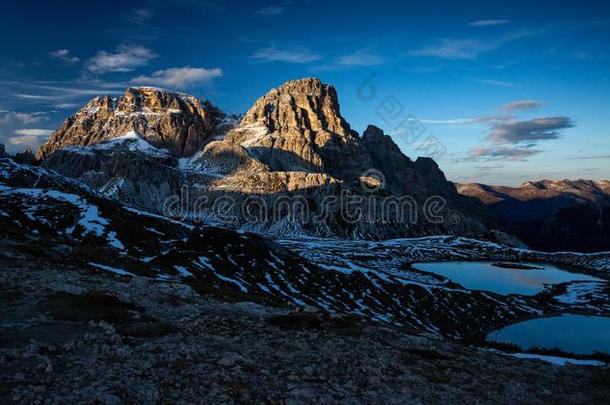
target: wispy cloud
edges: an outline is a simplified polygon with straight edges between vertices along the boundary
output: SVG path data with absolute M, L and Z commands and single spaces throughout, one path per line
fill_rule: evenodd
M 282 2 L 277 2 L 276 4 L 272 4 L 268 6 L 263 7 L 256 10 L 255 15 L 265 17 L 281 15 L 293 4 L 293 0 L 285 0 Z
M 30 100 L 51 101 L 56 101 L 67 99 L 77 98 L 85 96 L 91 96 L 103 94 L 117 94 L 122 92 L 122 90 L 107 88 L 76 88 L 74 89 L 59 89 L 42 94 L 16 93 L 12 94 L 13 97 L 21 98 Z
M 373 53 L 367 50 L 359 50 L 355 52 L 347 55 L 340 56 L 335 59 L 335 64 L 342 66 L 372 66 L 379 65 L 385 62 L 385 59 L 380 56 Z
M 440 39 L 437 43 L 408 53 L 412 56 L 426 56 L 447 59 L 475 59 L 482 53 L 495 49 L 498 45 L 492 42 L 488 42 L 477 39 Z
M 559 130 L 574 127 L 574 125 L 570 118 L 566 117 L 544 117 L 530 120 L 499 123 L 494 124 L 488 138 L 491 141 L 495 143 L 506 143 L 510 144 L 529 143 L 545 140 L 550 140 L 560 138 Z
M 33 129 L 30 128 L 26 129 L 18 129 L 13 132 L 18 135 L 33 136 L 47 136 L 49 135 L 54 131 L 50 129 Z
M 513 83 L 504 81 L 485 79 L 473 79 L 473 81 L 479 83 L 484 84 L 501 87 L 513 87 L 517 86 Z
M 610 155 L 585 155 L 587 156 L 570 157 L 569 160 L 587 160 L 606 159 L 610 159 Z
M 54 51 L 48 52 L 51 57 L 59 59 L 63 61 L 68 65 L 72 65 L 78 63 L 81 59 L 77 57 L 72 55 L 68 49 L 59 49 Z
M 4 110 L 0 112 L 0 124 L 4 125 L 6 124 L 15 123 L 30 124 L 48 120 L 46 113 L 42 112 L 34 112 L 30 113 L 11 111 Z
M 467 160 L 471 160 L 508 161 L 522 161 L 543 151 L 530 148 L 518 148 L 504 147 L 500 147 L 481 147 L 472 149 L 469 153 Z
M 301 64 L 299 63 L 307 63 L 316 61 L 322 58 L 321 56 L 308 50 L 309 49 L 303 48 L 279 49 L 273 46 L 269 47 L 258 49 L 249 59 L 253 62 L 260 63 L 279 62 Z
M 445 59 L 476 59 L 482 54 L 496 49 L 508 43 L 531 34 L 528 32 L 517 32 L 494 39 L 464 38 L 446 38 L 440 39 L 428 46 L 408 52 L 408 55 L 412 56 L 433 57 Z
M 138 67 L 145 66 L 150 60 L 157 56 L 149 49 L 142 46 L 133 46 L 122 44 L 113 52 L 100 51 L 87 62 L 87 69 L 93 73 L 122 72 L 132 71 Z
M 602 53 L 605 51 L 596 51 L 598 52 L 590 51 L 578 50 L 571 53 L 570 56 L 574 59 L 583 61 L 587 61 L 604 60 L 610 59 L 610 55 Z
M 57 103 L 59 104 L 55 104 L 54 107 L 60 109 L 72 109 L 76 108 L 80 106 L 80 104 L 76 103 Z
M 524 110 L 522 111 L 532 110 L 540 107 L 544 104 L 542 102 L 535 100 L 519 100 L 511 102 L 502 105 L 502 109 L 506 111 L 511 111 Z
M 487 165 L 477 166 L 476 168 L 481 171 L 494 171 L 496 170 L 505 168 L 505 166 L 501 164 L 493 165 L 492 163 L 491 165 Z
M 129 22 L 131 22 L 139 25 L 143 25 L 147 24 L 149 20 L 153 17 L 154 13 L 151 8 L 141 7 L 143 8 L 139 8 L 132 10 L 126 14 L 125 19 Z
M 479 20 L 475 20 L 468 23 L 469 26 L 475 27 L 479 27 L 494 26 L 507 24 L 511 21 L 507 19 L 483 19 Z
M 77 79 L 79 80 L 59 81 L 0 81 L 0 85 L 5 90 L 5 94 L 18 99 L 23 99 L 41 106 L 47 105 L 53 108 L 62 108 L 57 106 L 66 103 L 72 105 L 79 102 L 90 96 L 105 94 L 111 95 L 123 92 L 125 88 L 129 85 L 124 82 L 109 82 L 97 80 L 93 80 Z
M 61 98 L 62 97 L 54 96 L 42 95 L 36 94 L 16 93 L 17 94 L 12 94 L 12 96 L 25 99 L 36 100 L 52 100 Z
M 272 16 L 279 15 L 285 12 L 288 7 L 284 5 L 277 5 L 275 6 L 269 6 L 261 8 L 256 11 L 256 14 L 262 16 Z
M 9 145 L 13 145 L 17 150 L 17 147 L 35 149 L 45 142 L 48 137 L 54 130 L 46 129 L 26 128 L 28 129 L 18 129 L 14 131 L 14 135 L 10 136 L 6 138 Z
M 462 125 L 483 123 L 509 120 L 515 118 L 511 116 L 482 116 L 484 117 L 464 118 L 442 119 L 421 119 L 420 122 L 427 124 L 452 125 Z
M 185 88 L 200 82 L 209 82 L 215 78 L 220 77 L 224 74 L 220 68 L 213 68 L 209 69 L 203 68 L 181 67 L 183 68 L 172 68 L 155 71 L 150 76 L 142 75 L 131 80 L 131 83 L 137 84 L 150 85 L 171 88 Z

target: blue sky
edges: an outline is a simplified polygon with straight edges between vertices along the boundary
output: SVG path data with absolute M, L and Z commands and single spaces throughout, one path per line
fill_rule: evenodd
M 150 85 L 187 92 L 210 100 L 229 113 L 244 113 L 260 95 L 287 80 L 315 76 L 337 87 L 343 115 L 360 134 L 369 123 L 383 127 L 409 156 L 434 155 L 450 180 L 513 185 L 530 179 L 553 178 L 610 179 L 610 6 L 604 2 L 506 2 L 502 5 L 491 2 L 420 2 L 412 6 L 399 1 L 356 2 L 300 1 L 166 1 L 44 2 L 24 0 L 1 2 L 0 16 L 0 141 L 12 152 L 41 144 L 52 130 L 89 99 L 99 94 L 119 94 L 131 85 Z M 418 133 L 405 131 L 404 122 L 417 122 Z

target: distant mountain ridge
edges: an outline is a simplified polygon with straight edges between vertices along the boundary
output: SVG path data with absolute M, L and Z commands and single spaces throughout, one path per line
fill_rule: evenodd
M 513 226 L 518 236 L 534 248 L 546 250 L 574 250 L 597 251 L 610 250 L 610 181 L 574 180 L 549 180 L 531 181 L 524 183 L 519 187 L 491 186 L 477 183 L 465 184 L 457 184 L 457 189 L 460 194 L 477 198 L 493 210 L 496 215 Z

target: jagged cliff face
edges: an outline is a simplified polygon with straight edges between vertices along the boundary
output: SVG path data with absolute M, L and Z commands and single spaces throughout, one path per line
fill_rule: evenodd
M 332 86 L 321 83 L 319 79 L 310 78 L 300 80 L 290 81 L 261 97 L 245 115 L 240 124 L 227 135 L 226 140 L 243 146 L 253 155 L 275 171 L 293 171 L 326 172 L 338 178 L 355 178 L 363 167 L 370 166 L 370 158 L 361 147 L 358 136 L 341 116 L 336 91 Z
M 134 131 L 155 147 L 167 149 L 174 155 L 190 155 L 199 150 L 213 134 L 225 116 L 222 112 L 207 102 L 203 102 L 192 96 L 172 93 L 152 88 L 129 88 L 123 96 L 113 99 L 108 96 L 96 97 L 74 115 L 66 120 L 59 129 L 55 131 L 37 153 L 37 158 L 41 159 L 62 148 L 70 145 L 89 146 L 115 138 Z
M 274 205 L 284 197 L 301 197 L 311 218 L 323 214 L 323 220 L 311 219 L 296 225 L 296 230 L 323 235 L 385 238 L 443 233 L 481 235 L 495 222 L 482 205 L 459 195 L 433 160 L 427 158 L 409 159 L 381 129 L 369 125 L 361 139 L 341 115 L 335 89 L 314 78 L 286 82 L 259 99 L 236 126 L 230 127 L 220 111 L 189 96 L 148 89 L 129 89 L 124 96 L 114 100 L 107 97 L 94 99 L 53 134 L 39 152 L 43 165 L 80 180 L 109 196 L 147 209 L 158 210 L 167 197 L 181 194 L 182 186 L 188 186 L 189 196 L 194 202 L 207 201 L 201 208 L 208 217 L 217 218 L 216 203 L 221 199 L 230 199 L 233 203 L 224 217 L 232 218 L 231 226 L 245 226 L 243 204 L 250 197 L 260 198 L 266 208 L 265 219 L 256 224 L 248 223 L 249 229 L 266 232 L 293 215 L 292 208 L 281 208 L 279 220 Z M 419 205 L 410 209 L 419 216 L 415 224 L 387 218 L 383 202 L 388 196 L 410 197 Z M 443 198 L 447 204 L 441 215 L 450 216 L 459 209 L 458 222 L 432 223 L 421 217 L 425 201 L 433 196 Z M 361 198 L 360 207 L 369 217 L 355 223 L 346 219 L 345 195 Z

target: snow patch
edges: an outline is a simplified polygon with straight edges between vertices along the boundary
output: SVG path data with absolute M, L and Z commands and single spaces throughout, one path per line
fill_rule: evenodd
M 159 158 L 169 158 L 170 154 L 168 150 L 154 147 L 138 134 L 134 131 L 130 131 L 123 135 L 106 141 L 92 146 L 92 148 L 99 150 L 111 150 L 127 143 L 127 149 L 132 152 L 137 152 L 149 156 Z
M 122 269 L 109 266 L 95 263 L 91 262 L 88 262 L 88 264 L 99 269 L 111 272 L 115 274 L 122 275 L 135 276 L 135 275 Z
M 606 363 L 600 361 L 594 360 L 585 360 L 566 358 L 561 357 L 544 355 L 525 353 L 502 353 L 504 354 L 521 359 L 535 360 L 539 360 L 543 361 L 560 366 L 564 366 L 567 364 L 579 365 L 584 366 L 596 366 L 601 367 L 606 365 Z

